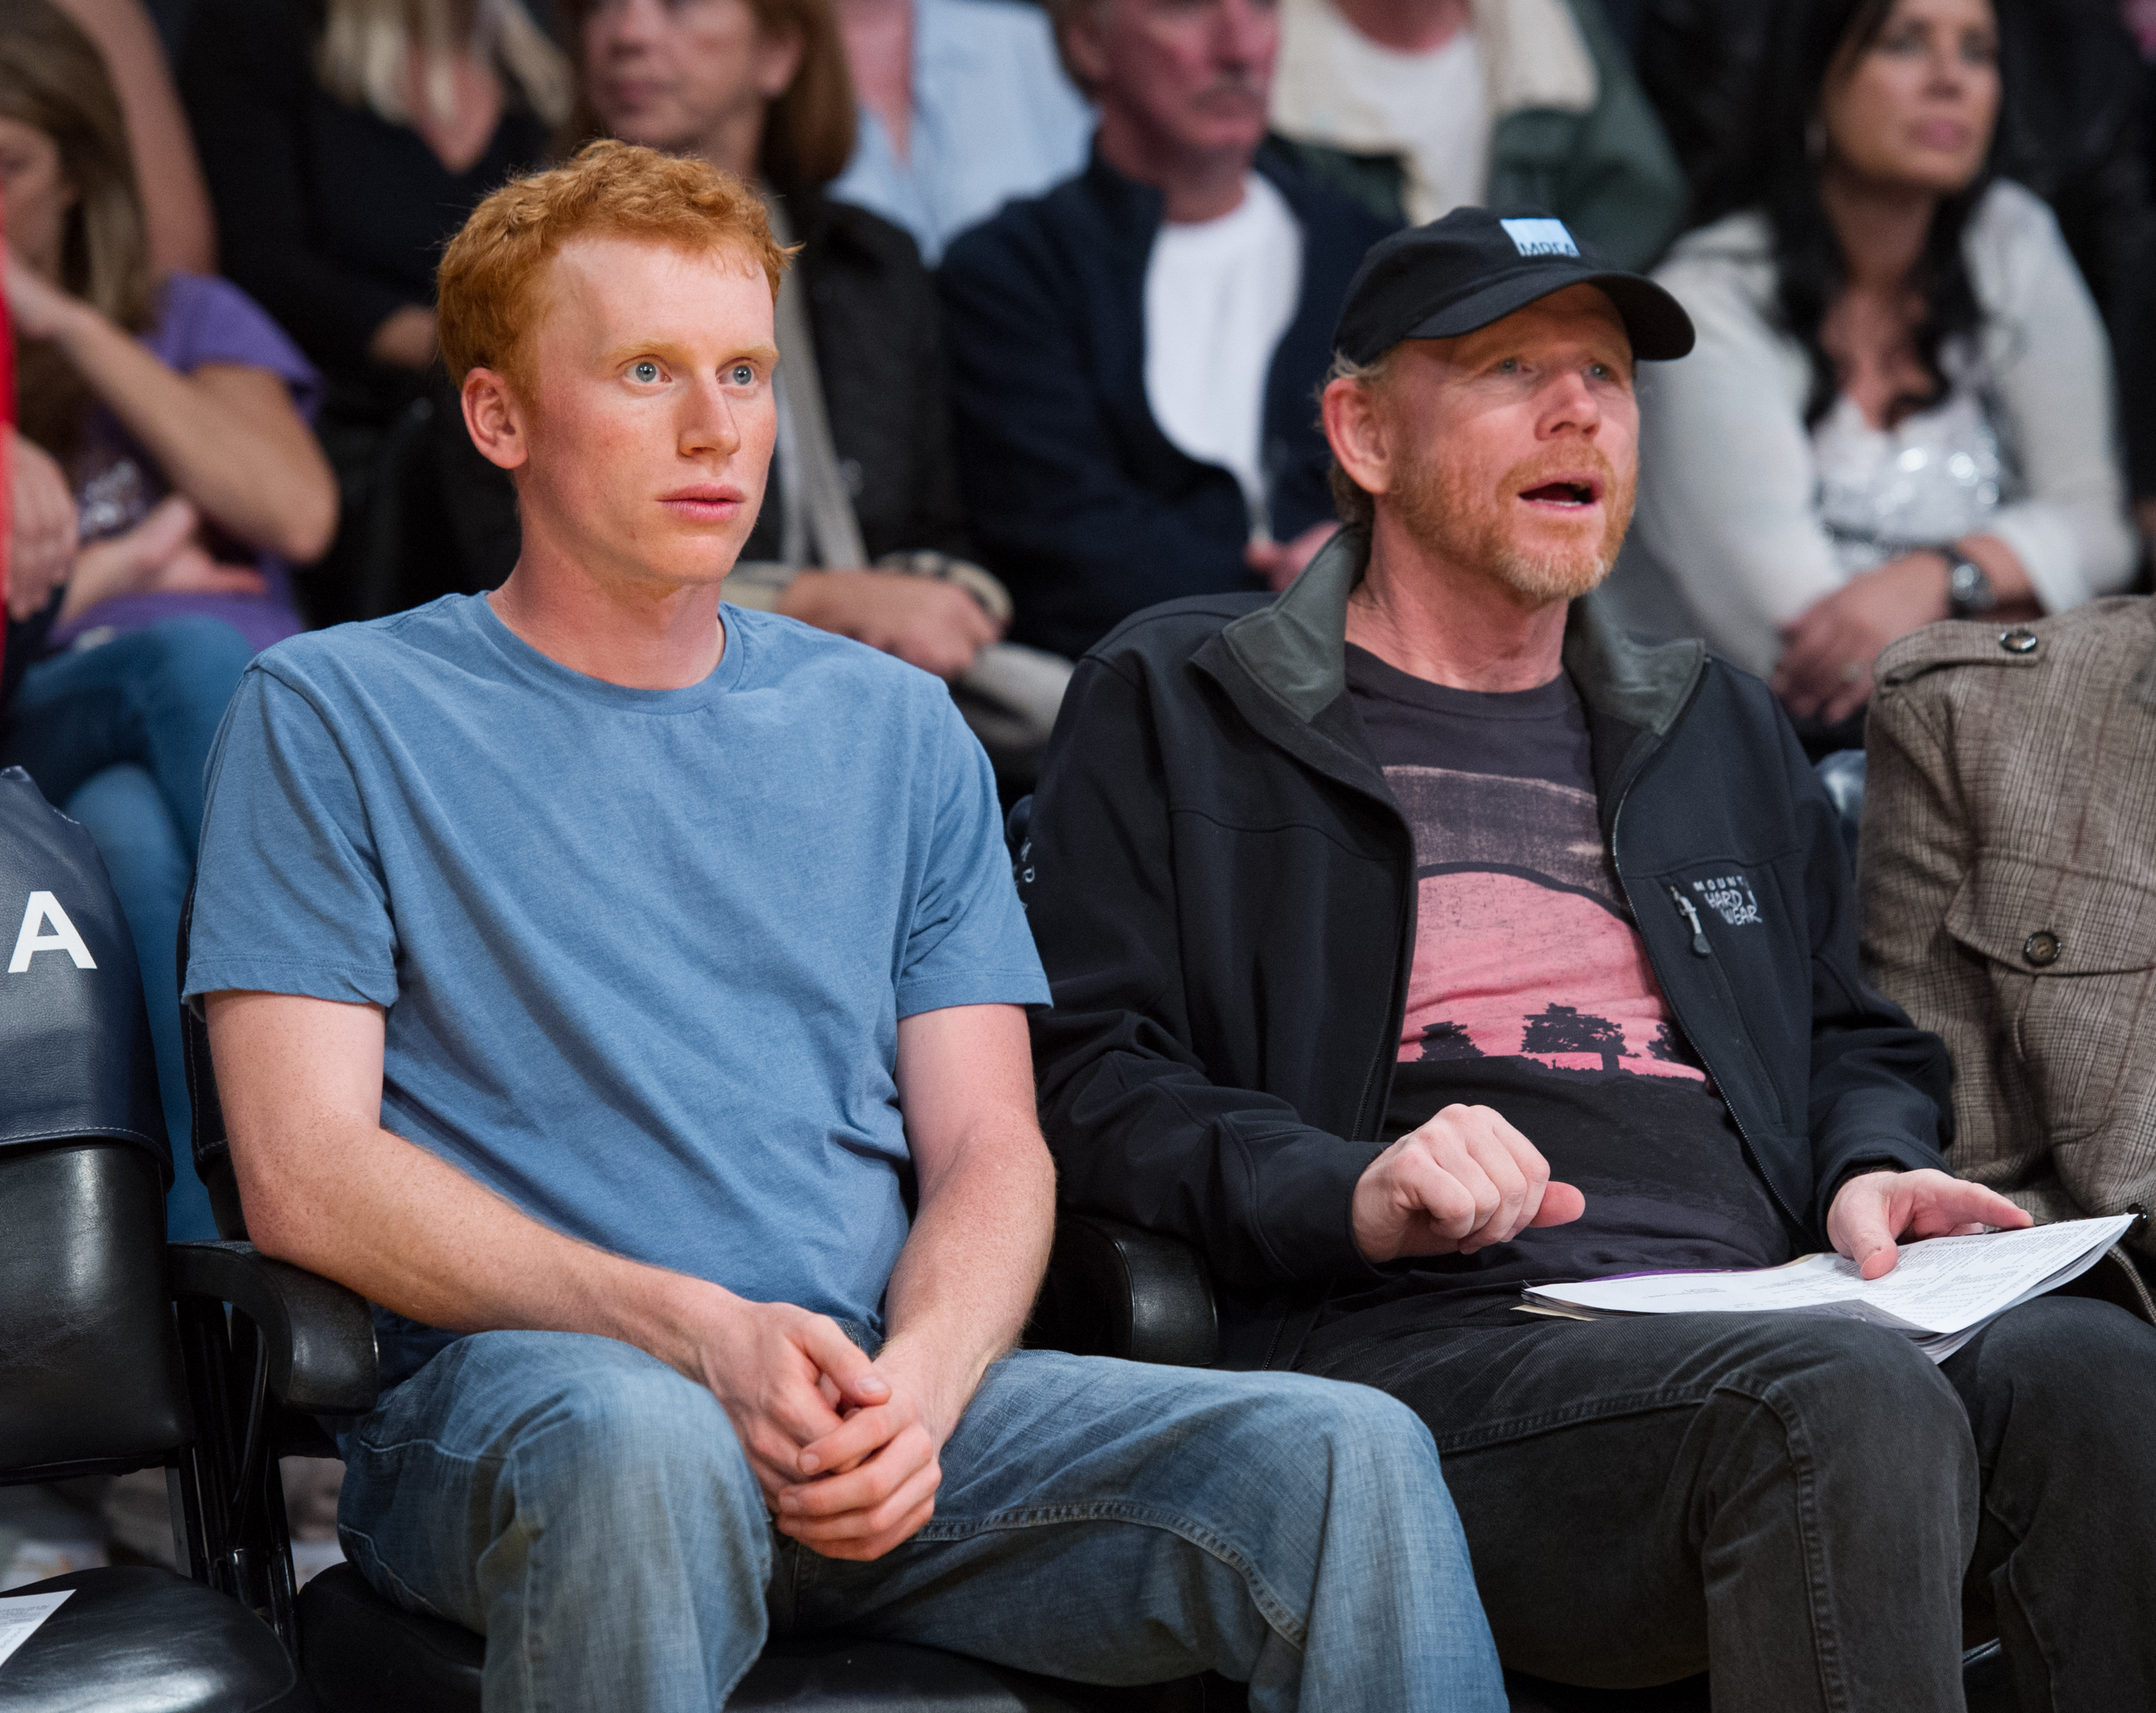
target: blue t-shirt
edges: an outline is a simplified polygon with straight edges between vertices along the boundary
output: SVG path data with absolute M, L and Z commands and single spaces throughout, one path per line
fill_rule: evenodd
M 547 1225 L 618 1253 L 880 1329 L 881 1296 L 909 1226 L 902 1191 L 911 1164 L 894 1079 L 898 1019 L 955 1005 L 1045 1002 L 1048 991 L 1011 880 L 989 766 L 938 680 L 886 656 L 773 615 L 724 608 L 724 658 L 706 681 L 682 690 L 632 690 L 573 672 L 517 639 L 480 596 L 457 596 L 381 620 L 294 638 L 260 656 L 243 680 L 213 754 L 187 991 L 268 990 L 386 1007 L 383 1126 L 429 1149 Z M 393 1375 L 442 1340 L 391 1325 Z

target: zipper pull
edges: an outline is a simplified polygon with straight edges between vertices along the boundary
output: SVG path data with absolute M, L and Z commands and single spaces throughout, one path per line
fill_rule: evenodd
M 1712 955 L 1712 946 L 1704 932 L 1701 918 L 1692 902 L 1675 885 L 1671 885 L 1668 889 L 1678 911 L 1685 918 L 1691 930 L 1691 949 L 1695 954 L 1704 957 Z

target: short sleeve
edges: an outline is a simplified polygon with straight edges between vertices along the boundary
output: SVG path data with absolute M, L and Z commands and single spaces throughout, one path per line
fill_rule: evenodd
M 146 342 L 162 359 L 183 373 L 205 365 L 221 363 L 264 368 L 285 380 L 301 414 L 311 421 L 321 399 L 321 376 L 284 330 L 254 300 L 228 280 L 176 272 L 166 279 L 157 326 Z
M 212 751 L 185 990 L 189 998 L 213 991 L 247 990 L 388 1006 L 398 997 L 396 937 L 360 789 L 343 748 L 311 698 L 259 661 L 245 673 Z
M 981 1004 L 1045 1004 L 1050 1000 L 1047 985 L 1014 882 L 992 773 L 987 757 L 946 697 L 935 722 L 940 758 L 928 856 L 907 934 L 896 990 L 899 1017 L 958 1006 Z

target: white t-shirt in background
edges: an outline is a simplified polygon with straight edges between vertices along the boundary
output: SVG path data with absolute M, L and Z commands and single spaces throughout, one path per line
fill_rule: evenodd
M 1369 40 L 1326 0 L 1283 12 L 1282 59 L 1303 61 L 1282 129 L 1292 136 L 1309 136 L 1358 152 L 1381 147 L 1399 149 L 1405 161 L 1404 208 L 1410 224 L 1424 224 L 1462 206 L 1482 204 L 1488 186 L 1491 129 L 1484 56 L 1472 28 L 1463 28 L 1439 48 L 1422 53 L 1399 52 Z
M 1152 413 L 1167 438 L 1189 457 L 1227 469 L 1235 476 L 1250 507 L 1254 532 L 1265 531 L 1265 479 L 1262 455 L 1265 395 L 1274 352 L 1294 317 L 1300 294 L 1303 242 L 1301 227 L 1277 189 L 1255 172 L 1246 176 L 1243 201 L 1229 213 L 1208 222 L 1163 224 L 1154 242 L 1145 280 L 1146 394 Z

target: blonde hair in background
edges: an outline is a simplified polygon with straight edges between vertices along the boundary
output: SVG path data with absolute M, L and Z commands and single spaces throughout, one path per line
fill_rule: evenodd
M 495 61 L 516 86 L 536 114 L 550 126 L 562 124 L 572 104 L 572 77 L 567 61 L 518 0 L 329 0 L 326 24 L 317 52 L 317 70 L 326 90 L 350 105 L 367 107 L 390 123 L 409 126 L 415 121 L 407 80 L 412 48 L 417 45 L 423 69 L 422 98 L 434 118 L 448 120 L 454 109 L 450 64 L 461 47 Z M 464 42 L 458 38 L 465 15 L 471 20 Z
M 99 50 L 73 21 L 47 0 L 0 0 L 0 114 L 44 134 L 57 147 L 62 172 L 77 195 L 65 218 L 58 282 L 128 332 L 141 332 L 154 319 L 156 296 L 143 213 L 120 101 Z M 50 342 L 28 339 L 16 334 L 20 430 L 65 466 L 74 460 L 92 391 L 75 366 Z

